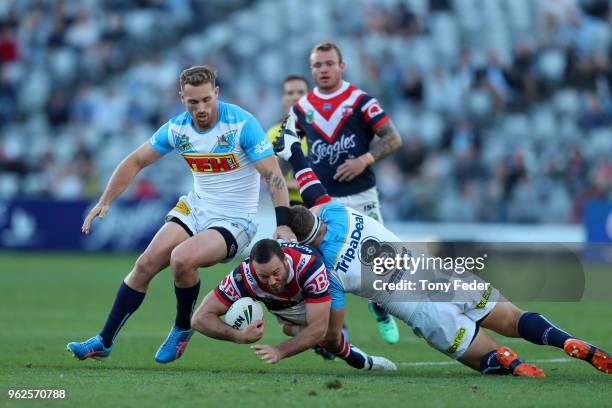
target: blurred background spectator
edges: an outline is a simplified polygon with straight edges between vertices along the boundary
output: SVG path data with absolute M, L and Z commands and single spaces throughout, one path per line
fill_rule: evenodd
M 334 40 L 342 48 L 347 63 L 346 78 L 378 98 L 397 124 L 405 143 L 400 152 L 377 167 L 385 219 L 426 221 L 562 223 L 578 222 L 585 199 L 612 198 L 612 37 L 610 0 L 315 0 L 304 2 L 276 0 L 10 0 L 0 2 L 0 197 L 43 196 L 64 199 L 97 197 L 120 158 L 149 138 L 162 123 L 183 109 L 178 98 L 178 75 L 184 67 L 207 63 L 219 69 L 222 98 L 251 110 L 265 128 L 280 119 L 280 82 L 289 72 L 309 76 L 308 52 L 317 41 Z M 138 199 L 178 194 L 190 189 L 192 181 L 182 161 L 175 157 L 144 171 L 143 177 L 127 194 Z

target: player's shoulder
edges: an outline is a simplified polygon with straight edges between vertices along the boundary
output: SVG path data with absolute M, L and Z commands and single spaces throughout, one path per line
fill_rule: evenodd
M 256 120 L 254 116 L 249 112 L 245 109 L 235 104 L 219 101 L 219 112 L 220 118 L 223 122 L 228 123 L 237 123 L 249 120 Z
M 346 212 L 346 206 L 342 204 L 335 202 L 331 201 L 324 204 L 320 207 L 319 215 L 322 217 L 326 214 L 335 213 L 340 213 L 345 214 Z
M 184 111 L 180 113 L 170 118 L 170 119 L 167 123 L 169 126 L 176 127 L 184 126 L 190 123 L 191 119 L 191 117 L 187 111 Z

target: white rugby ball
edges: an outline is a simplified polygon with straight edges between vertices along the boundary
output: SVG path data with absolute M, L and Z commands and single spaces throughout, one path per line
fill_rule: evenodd
M 256 301 L 250 297 L 244 297 L 233 303 L 227 311 L 224 318 L 225 323 L 238 330 L 244 330 L 254 322 L 263 319 L 263 308 L 260 302 Z

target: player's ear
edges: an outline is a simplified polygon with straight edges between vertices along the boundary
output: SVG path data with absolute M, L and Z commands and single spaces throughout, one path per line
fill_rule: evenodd
M 216 86 L 215 89 L 215 96 L 218 97 L 220 92 L 220 90 L 219 86 Z

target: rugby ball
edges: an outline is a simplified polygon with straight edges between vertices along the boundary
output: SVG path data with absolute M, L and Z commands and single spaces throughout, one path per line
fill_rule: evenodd
M 244 330 L 254 322 L 263 319 L 263 308 L 261 303 L 249 297 L 243 297 L 233 303 L 227 311 L 224 318 L 225 323 L 240 331 Z

